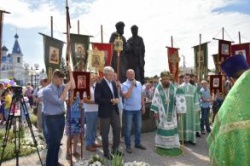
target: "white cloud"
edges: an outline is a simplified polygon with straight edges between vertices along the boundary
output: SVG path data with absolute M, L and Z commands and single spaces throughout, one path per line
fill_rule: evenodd
M 163 70 L 168 69 L 167 60 L 167 50 L 164 46 L 170 46 L 170 37 L 173 36 L 174 40 L 174 47 L 180 48 L 179 54 L 186 56 L 187 66 L 193 66 L 193 51 L 192 47 L 199 44 L 199 34 L 202 34 L 202 42 L 210 41 L 209 45 L 209 55 L 213 54 L 217 52 L 217 41 L 211 39 L 214 37 L 222 39 L 222 27 L 225 27 L 225 40 L 233 40 L 238 44 L 238 30 L 243 35 L 242 42 L 246 42 L 250 41 L 250 31 L 248 27 L 250 27 L 250 16 L 235 12 L 219 13 L 221 12 L 212 12 L 215 8 L 220 8 L 235 2 L 239 3 L 242 1 L 228 0 L 162 0 L 99 0 L 86 2 L 71 0 L 69 5 L 72 26 L 71 33 L 77 33 L 77 20 L 80 20 L 81 27 L 80 32 L 83 34 L 93 35 L 92 41 L 100 41 L 100 25 L 104 26 L 104 42 L 108 42 L 111 33 L 115 31 L 115 23 L 119 21 L 124 21 L 126 25 L 124 35 L 127 40 L 131 36 L 130 27 L 134 24 L 138 25 L 139 29 L 139 35 L 143 37 L 146 48 L 146 54 L 145 58 L 146 62 L 145 68 L 146 76 L 151 76 L 159 73 Z M 13 14 L 6 16 L 5 23 L 21 28 L 40 28 L 43 33 L 50 34 L 50 16 L 53 15 L 54 19 L 54 37 L 65 40 L 65 36 L 61 34 L 65 31 L 65 4 L 58 4 L 51 0 L 44 0 L 39 4 L 36 0 L 31 9 L 29 1 L 11 0 L 4 3 L 1 7 Z M 213 68 L 212 58 L 210 58 L 210 67 Z

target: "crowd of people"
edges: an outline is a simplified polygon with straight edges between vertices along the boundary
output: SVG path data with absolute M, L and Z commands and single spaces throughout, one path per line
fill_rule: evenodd
M 209 86 L 209 80 L 201 80 L 199 83 L 196 75 L 190 74 L 184 74 L 179 77 L 179 82 L 174 82 L 171 73 L 164 71 L 160 73 L 160 78 L 155 82 L 149 81 L 144 84 L 135 79 L 135 71 L 131 69 L 126 70 L 126 81 L 121 83 L 117 78 L 117 75 L 111 66 L 105 66 L 103 72 L 103 78 L 99 78 L 96 73 L 91 73 L 89 86 L 90 90 L 90 98 L 85 92 L 81 98 L 78 93 L 74 93 L 75 87 L 75 82 L 70 66 L 68 66 L 69 75 L 69 79 L 68 83 L 64 83 L 64 73 L 59 70 L 54 71 L 51 82 L 46 79 L 41 79 L 39 88 L 34 89 L 29 83 L 23 94 L 30 106 L 38 108 L 37 115 L 38 121 L 37 126 L 39 132 L 43 132 L 47 147 L 46 166 L 64 165 L 59 162 L 58 155 L 64 131 L 68 137 L 67 139 L 66 158 L 69 160 L 71 156 L 77 157 L 81 156 L 77 150 L 77 144 L 81 133 L 84 123 L 87 127 L 84 131 L 85 139 L 85 149 L 94 153 L 98 148 L 102 147 L 104 157 L 111 160 L 114 154 L 123 156 L 125 154 L 120 149 L 120 143 L 121 137 L 123 134 L 127 153 L 133 153 L 134 149 L 145 150 L 148 148 L 143 145 L 143 140 L 141 136 L 142 116 L 145 112 L 145 102 L 151 102 L 150 112 L 151 110 L 157 123 L 155 138 L 155 147 L 169 150 L 179 148 L 181 143 L 195 145 L 197 137 L 201 137 L 202 135 L 209 134 L 208 141 L 211 160 L 215 165 L 222 162 L 230 164 L 236 162 L 226 157 L 227 154 L 240 155 L 234 150 L 239 148 L 235 142 L 236 137 L 243 142 L 248 137 L 247 133 L 248 125 L 247 113 L 243 124 L 242 119 L 232 115 L 245 114 L 244 111 L 250 103 L 247 101 L 241 105 L 237 105 L 238 99 L 233 99 L 242 95 L 237 90 L 248 90 L 245 86 L 249 76 L 249 72 L 243 72 L 250 67 L 247 65 L 240 66 L 244 69 L 236 69 L 234 74 L 226 65 L 223 69 L 229 78 L 234 78 L 230 81 L 233 85 L 226 98 L 221 92 L 211 93 Z M 1 110 L 0 115 L 1 125 L 7 120 L 10 110 L 13 91 L 11 87 L 7 88 L 0 84 L 1 102 Z M 96 141 L 98 129 L 100 133 L 102 142 L 100 144 Z M 134 128 L 134 142 L 131 142 L 131 135 L 132 125 Z M 227 126 L 229 123 L 238 123 L 234 126 Z M 110 141 L 110 130 L 112 130 L 112 140 Z M 241 126 L 242 121 L 243 128 L 238 129 L 237 126 Z M 231 63 L 230 59 L 224 63 Z M 212 120 L 209 119 L 212 111 Z M 67 101 L 68 107 L 64 106 Z M 235 107 L 242 107 L 242 110 Z M 213 122 L 213 129 L 210 127 Z M 226 144 L 231 146 L 221 146 Z M 124 133 L 121 132 L 124 127 Z M 235 130 L 235 133 L 230 132 Z M 84 117 L 82 114 L 83 109 Z
M 11 111 L 13 112 L 15 110 L 11 110 L 12 100 L 14 94 L 15 96 L 15 88 L 13 87 L 17 87 L 15 85 L 11 86 L 13 85 L 2 83 L 0 83 L 0 94 L 1 98 L 0 103 L 0 125 L 5 125 Z M 26 85 L 28 86 L 22 87 L 22 92 L 20 92 L 28 109 L 36 106 L 36 98 L 34 93 L 36 93 L 33 88 L 34 86 L 29 83 Z M 20 107 L 21 102 L 17 103 Z M 24 118 L 24 115 L 22 114 L 22 118 Z M 20 108 L 22 108 L 21 106 Z M 23 111 L 25 110 L 21 110 Z M 23 113 L 25 112 L 21 112 Z
M 141 116 L 145 111 L 144 95 L 142 85 L 139 81 L 135 80 L 135 72 L 131 69 L 127 70 L 126 74 L 127 80 L 123 84 L 118 80 L 117 75 L 111 66 L 104 67 L 104 76 L 100 79 L 96 73 L 91 73 L 89 85 L 90 91 L 90 97 L 84 92 L 82 98 L 79 93 L 74 93 L 75 87 L 75 81 L 70 67 L 68 67 L 69 75 L 70 79 L 68 83 L 64 83 L 64 73 L 59 70 L 54 70 L 51 82 L 46 79 L 41 79 L 39 87 L 33 88 L 29 83 L 23 90 L 22 95 L 26 98 L 28 107 L 37 109 L 36 113 L 37 117 L 37 131 L 43 133 L 47 147 L 46 166 L 63 165 L 59 163 L 58 154 L 64 131 L 67 136 L 66 149 L 66 159 L 70 160 L 72 154 L 76 158 L 80 156 L 77 146 L 81 132 L 84 132 L 85 144 L 86 151 L 96 152 L 97 148 L 103 147 L 104 156 L 108 159 L 112 159 L 114 154 L 123 155 L 123 153 L 120 149 L 120 139 L 122 135 L 123 115 L 125 119 L 125 141 L 127 153 L 134 153 L 130 139 L 130 135 L 133 122 L 135 126 L 135 138 L 134 147 L 143 150 L 147 150 L 141 141 L 141 125 L 142 121 Z M 3 124 L 7 120 L 13 95 L 12 88 L 6 88 L 1 84 L 2 99 L 1 106 L 1 119 Z M 102 142 L 98 143 L 96 140 L 98 131 L 100 132 Z M 83 109 L 84 116 L 81 115 Z M 109 147 L 112 143 L 111 151 Z M 86 129 L 82 130 L 85 125 Z M 112 140 L 109 139 L 111 134 Z
M 223 102 L 224 98 L 222 94 L 218 92 L 213 95 L 210 93 L 210 89 L 208 85 L 209 80 L 203 80 L 198 82 L 196 75 L 187 73 L 179 76 L 179 82 L 174 82 L 172 79 L 172 75 L 168 72 L 162 72 L 160 75 L 159 83 L 154 86 L 152 81 L 145 84 L 145 91 L 146 97 L 150 100 L 152 100 L 151 109 L 154 113 L 155 118 L 157 121 L 157 130 L 155 140 L 156 147 L 159 147 L 168 149 L 179 148 L 181 143 L 196 145 L 196 138 L 201 136 L 207 133 L 208 135 L 211 131 L 211 127 L 210 115 L 215 116 Z M 154 94 L 152 98 L 152 93 Z

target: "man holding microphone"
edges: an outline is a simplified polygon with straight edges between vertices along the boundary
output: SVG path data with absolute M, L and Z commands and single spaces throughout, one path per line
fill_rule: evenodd
M 144 98 L 142 90 L 142 86 L 140 82 L 135 80 L 135 73 L 133 69 L 128 69 L 126 73 L 127 80 L 123 83 L 122 88 L 122 92 L 124 99 L 124 106 L 125 126 L 125 141 L 126 149 L 127 153 L 131 153 L 133 152 L 131 146 L 130 135 L 131 133 L 132 123 L 134 123 L 135 133 L 135 148 L 141 149 L 142 150 L 146 150 L 146 146 L 145 148 L 141 143 L 141 132 L 142 116 L 145 112 L 145 107 Z

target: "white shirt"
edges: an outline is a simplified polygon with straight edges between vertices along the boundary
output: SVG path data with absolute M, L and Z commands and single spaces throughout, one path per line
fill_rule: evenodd
M 42 104 L 42 109 L 41 110 L 43 113 L 44 107 L 42 100 L 43 96 L 43 91 L 44 87 L 42 87 L 42 89 L 41 87 L 37 93 L 37 98 L 42 101 L 39 101 L 39 104 Z
M 97 112 L 98 110 L 98 104 L 92 104 L 84 103 L 85 112 Z M 90 98 L 91 96 L 90 100 L 93 101 L 94 101 L 94 92 L 95 84 L 94 86 L 90 86 Z M 86 92 L 84 92 L 83 97 L 87 97 Z
M 110 89 L 112 93 L 114 99 L 114 92 L 113 87 L 111 82 L 104 77 L 105 80 L 110 88 Z

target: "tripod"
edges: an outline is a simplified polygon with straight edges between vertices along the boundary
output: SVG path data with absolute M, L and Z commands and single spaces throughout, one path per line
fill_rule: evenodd
M 37 145 L 37 142 L 35 138 L 34 133 L 32 129 L 32 125 L 30 119 L 26 104 L 25 103 L 23 95 L 22 96 L 21 92 L 13 92 L 15 93 L 12 98 L 12 100 L 9 111 L 9 115 L 6 124 L 6 130 L 3 141 L 2 147 L 3 147 L 1 156 L 0 165 L 1 166 L 3 158 L 9 135 L 10 130 L 12 125 L 13 125 L 14 143 L 14 150 L 16 161 L 16 166 L 19 166 L 19 157 L 21 144 L 20 143 L 21 130 L 20 130 L 22 126 L 22 113 L 25 116 L 28 127 L 29 127 L 32 138 L 41 164 L 43 166 L 43 165 L 39 152 Z

